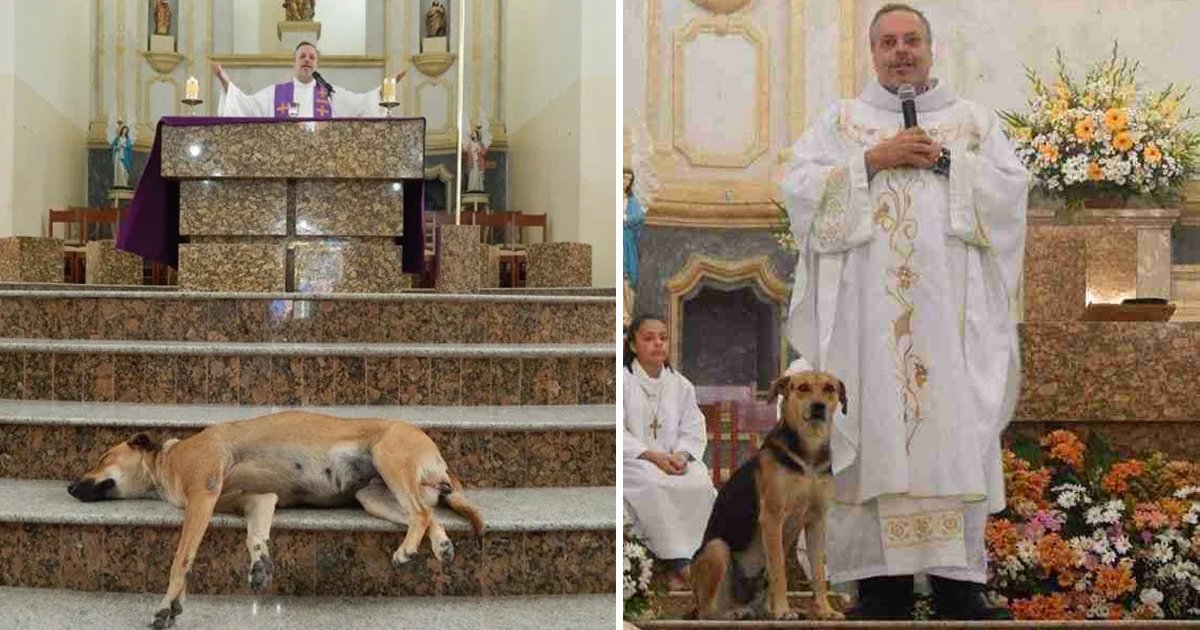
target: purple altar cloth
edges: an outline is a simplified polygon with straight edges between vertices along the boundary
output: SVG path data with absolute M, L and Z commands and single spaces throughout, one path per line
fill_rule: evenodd
M 163 117 L 159 122 L 151 152 L 126 215 L 121 222 L 116 244 L 117 248 L 176 268 L 178 261 L 180 198 L 179 180 L 164 179 L 161 173 L 161 142 L 163 126 L 206 126 L 226 124 L 269 124 L 302 122 L 315 119 L 290 118 L 284 121 L 266 118 Z M 403 236 L 395 239 L 401 247 L 402 268 L 405 273 L 421 273 L 424 269 L 424 238 L 423 197 L 424 179 L 403 179 Z M 373 118 L 357 120 L 386 121 L 390 119 Z

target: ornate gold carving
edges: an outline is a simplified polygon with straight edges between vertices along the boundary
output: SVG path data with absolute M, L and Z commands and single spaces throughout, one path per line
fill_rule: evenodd
M 668 280 L 665 285 L 668 308 L 668 326 L 671 342 L 670 347 L 671 361 L 680 366 L 684 340 L 682 336 L 683 310 L 683 299 L 705 279 L 710 278 L 726 284 L 750 280 L 778 306 L 787 305 L 791 287 L 776 274 L 768 256 L 760 255 L 736 261 L 728 261 L 701 255 L 693 255 L 683 269 Z M 781 371 L 787 354 L 781 353 Z
M 751 22 L 741 16 L 712 18 L 691 20 L 686 26 L 675 29 L 674 37 L 673 73 L 671 82 L 672 96 L 673 142 L 675 148 L 694 166 L 733 168 L 745 168 L 766 151 L 769 140 L 769 62 L 765 37 Z M 708 151 L 698 148 L 686 137 L 684 87 L 686 80 L 684 68 L 684 49 L 687 44 L 695 41 L 700 34 L 715 34 L 721 36 L 739 35 L 756 49 L 758 87 L 754 110 L 753 138 L 740 153 Z
M 710 12 L 720 14 L 729 14 L 741 10 L 750 4 L 753 0 L 691 0 L 694 4 Z
M 432 53 L 423 53 L 415 54 L 410 58 L 419 71 L 428 76 L 433 77 L 438 77 L 447 71 L 454 63 L 457 58 L 457 53 L 441 52 L 436 52 Z
M 155 53 L 157 52 L 144 51 L 142 54 L 157 73 L 162 74 L 169 74 L 174 71 L 175 67 L 187 57 L 179 53 L 163 52 Z

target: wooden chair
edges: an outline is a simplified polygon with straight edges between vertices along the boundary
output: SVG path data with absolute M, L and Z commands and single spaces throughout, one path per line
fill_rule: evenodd
M 56 238 L 56 226 L 64 226 L 65 230 L 63 255 L 64 259 L 64 281 L 71 283 L 84 283 L 84 266 L 86 259 L 86 249 L 87 235 L 86 214 L 89 208 L 69 207 L 64 210 L 48 209 L 48 218 L 47 237 Z
M 525 271 L 527 271 L 527 246 L 528 242 L 525 238 L 525 228 L 541 228 L 540 241 L 547 242 L 547 214 L 527 214 L 520 212 L 515 212 L 513 217 L 512 238 L 506 245 L 504 255 L 512 260 L 512 287 L 525 286 Z
M 737 405 L 732 400 L 713 403 L 699 405 L 705 420 L 709 440 L 707 464 L 710 468 L 714 486 L 718 488 L 725 484 L 741 464 L 761 448 L 762 437 L 758 432 L 742 429 Z
M 490 213 L 480 213 L 475 216 L 476 225 L 481 226 L 481 239 L 486 244 L 493 244 L 492 231 L 496 231 L 500 236 L 501 247 L 500 266 L 502 285 L 505 277 L 515 277 L 515 267 L 513 259 L 507 255 L 504 245 L 508 243 L 513 221 L 514 213 L 498 211 Z M 513 270 L 506 274 L 506 266 Z M 507 286 L 516 286 L 514 281 Z
M 454 223 L 454 213 L 446 211 L 432 211 L 424 213 L 425 271 L 419 280 L 418 285 L 422 287 L 433 287 L 436 279 L 437 261 L 437 237 L 440 226 Z

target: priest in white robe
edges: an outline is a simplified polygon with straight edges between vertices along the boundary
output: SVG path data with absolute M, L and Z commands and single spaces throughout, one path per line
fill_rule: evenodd
M 676 572 L 676 578 L 682 579 L 693 555 L 699 547 L 716 495 L 709 471 L 702 461 L 707 440 L 704 418 L 697 404 L 693 384 L 667 364 L 667 340 L 665 324 L 658 318 L 638 317 L 631 323 L 625 345 L 625 369 L 623 373 L 623 495 L 626 514 L 632 522 L 633 532 L 645 541 L 651 552 Z
M 794 158 L 781 185 L 799 252 L 788 327 L 790 343 L 808 362 L 844 380 L 850 401 L 847 415 L 837 414 L 832 439 L 834 494 L 829 516 L 827 555 L 831 582 L 858 581 L 862 618 L 911 618 L 913 574 L 928 574 L 940 617 L 954 619 L 999 617 L 1005 612 L 985 606 L 981 586 L 987 579 L 983 534 L 987 516 L 1005 507 L 999 436 L 1013 414 L 1019 381 L 1018 339 L 1014 314 L 1023 264 L 1028 175 L 1005 136 L 995 113 L 957 96 L 949 86 L 930 77 L 932 33 L 924 14 L 906 5 L 886 5 L 875 15 L 870 32 L 876 79 L 869 81 L 857 99 L 836 103 L 821 115 L 794 146 Z M 905 84 L 914 88 L 918 127 L 904 129 L 900 92 Z
M 219 78 L 223 89 L 218 106 L 218 115 L 223 117 L 314 118 L 369 118 L 386 116 L 386 109 L 380 106 L 382 86 L 365 93 L 357 93 L 326 83 L 319 73 L 319 52 L 313 44 L 302 41 L 294 51 L 293 78 L 289 81 L 266 87 L 248 95 L 232 82 L 220 64 L 213 62 L 212 71 Z M 405 76 L 406 70 L 394 76 L 397 83 Z

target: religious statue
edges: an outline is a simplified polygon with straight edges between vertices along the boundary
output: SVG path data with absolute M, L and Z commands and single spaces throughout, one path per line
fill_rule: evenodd
M 645 221 L 645 213 L 634 191 L 635 181 L 635 172 L 631 169 L 626 167 L 623 171 L 624 197 L 623 238 L 624 314 L 625 325 L 630 324 L 638 279 L 639 251 L 639 241 Z
M 118 120 L 118 131 L 111 143 L 110 147 L 113 163 L 113 188 L 130 188 L 130 173 L 132 169 L 132 142 L 129 136 L 129 128 L 122 120 Z
M 154 5 L 153 9 L 154 21 L 154 34 L 166 36 L 170 34 L 171 20 L 171 8 L 166 0 L 157 0 Z
M 312 21 L 315 14 L 315 8 L 316 0 L 284 0 L 283 5 L 286 15 L 285 17 L 286 21 Z
M 486 127 L 486 114 L 484 114 L 480 121 L 475 124 L 468 138 L 464 141 L 463 148 L 468 167 L 467 192 L 484 192 L 484 177 L 486 161 L 486 157 L 491 140 L 490 133 Z
M 426 37 L 430 38 L 439 37 L 445 37 L 447 29 L 446 18 L 446 11 L 445 6 L 441 4 L 440 0 L 433 0 L 432 4 L 426 13 L 425 17 L 427 30 Z

